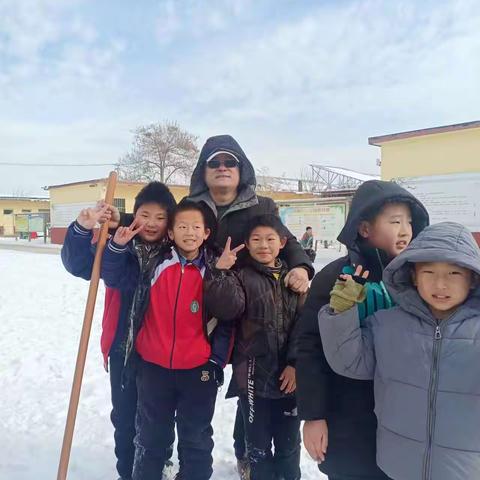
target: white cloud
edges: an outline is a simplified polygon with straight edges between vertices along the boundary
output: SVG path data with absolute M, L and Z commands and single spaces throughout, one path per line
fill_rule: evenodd
M 457 85 L 461 85 L 463 99 L 460 106 L 468 112 L 472 99 L 468 97 L 477 89 L 480 69 L 480 38 L 477 33 L 480 23 L 480 4 L 474 0 L 435 2 L 385 2 L 378 0 L 364 0 L 328 7 L 320 7 L 301 18 L 272 27 L 255 38 L 245 38 L 235 44 L 228 42 L 193 59 L 187 58 L 172 69 L 172 77 L 187 91 L 186 102 L 193 102 L 206 109 L 218 107 L 225 118 L 254 115 L 257 119 L 286 120 L 297 115 L 304 115 L 312 119 L 330 116 L 353 119 L 362 114 L 368 116 L 383 109 L 394 110 L 404 117 L 414 107 L 425 115 L 427 110 L 441 116 L 452 112 L 453 98 L 445 95 L 447 90 L 455 93 Z M 433 103 L 429 97 L 439 95 L 438 101 Z

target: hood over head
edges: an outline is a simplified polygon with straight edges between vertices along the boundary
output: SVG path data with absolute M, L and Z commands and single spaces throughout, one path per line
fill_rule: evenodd
M 348 248 L 353 250 L 357 246 L 358 236 L 358 229 L 362 221 L 372 216 L 372 213 L 380 212 L 381 208 L 387 203 L 391 203 L 395 202 L 409 204 L 412 215 L 413 238 L 429 224 L 429 216 L 427 211 L 421 202 L 408 191 L 396 183 L 387 181 L 377 180 L 369 180 L 361 185 L 357 190 L 352 201 L 345 225 L 336 239 Z
M 204 172 L 206 165 L 206 161 L 216 153 L 224 152 L 232 154 L 239 161 L 240 175 L 240 182 L 238 190 L 240 191 L 248 186 L 255 188 L 256 184 L 256 180 L 255 171 L 251 163 L 236 140 L 231 135 L 219 135 L 208 138 L 201 151 L 198 161 L 191 178 L 189 196 L 194 197 L 208 190 L 207 186 L 204 179 Z
M 461 225 L 453 222 L 442 222 L 425 228 L 411 243 L 404 251 L 391 261 L 384 271 L 383 279 L 385 284 L 396 303 L 402 306 L 418 305 L 422 301 L 412 282 L 412 263 L 427 262 L 444 262 L 454 264 L 469 269 L 480 277 L 480 250 L 473 236 L 468 229 Z M 480 287 L 478 283 L 472 296 L 478 299 L 480 307 Z

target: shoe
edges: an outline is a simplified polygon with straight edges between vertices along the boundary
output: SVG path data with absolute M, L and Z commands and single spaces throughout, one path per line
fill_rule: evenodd
M 247 458 L 242 458 L 244 459 L 237 459 L 237 471 L 239 475 L 240 480 L 250 480 L 250 466 Z

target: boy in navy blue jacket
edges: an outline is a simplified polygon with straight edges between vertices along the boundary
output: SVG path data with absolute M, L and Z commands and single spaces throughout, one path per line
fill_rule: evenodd
M 181 201 L 170 218 L 168 232 L 172 244 L 164 247 L 148 269 L 142 269 L 138 261 L 142 254 L 136 237 L 145 229 L 136 219 L 129 227 L 119 227 L 105 249 L 102 265 L 102 275 L 107 286 L 126 291 L 135 291 L 130 317 L 127 351 L 127 372 L 135 367 L 138 396 L 136 448 L 133 476 L 133 480 L 159 480 L 168 450 L 173 441 L 175 423 L 177 427 L 180 470 L 178 478 L 190 480 L 208 480 L 212 473 L 213 430 L 211 425 L 218 387 L 223 383 L 223 368 L 227 362 L 233 345 L 233 324 L 212 319 L 204 307 L 203 294 L 203 279 L 210 274 L 215 252 L 205 243 L 210 234 L 207 212 L 201 205 L 188 201 Z
M 106 287 L 105 303 L 102 327 L 101 347 L 105 368 L 110 374 L 112 408 L 111 419 L 114 428 L 115 452 L 117 459 L 117 470 L 121 480 L 131 480 L 134 457 L 135 418 L 137 406 L 137 392 L 135 381 L 127 382 L 122 386 L 122 374 L 124 366 L 129 313 L 133 298 L 134 290 L 121 290 Z M 166 235 L 168 216 L 176 203 L 174 197 L 166 186 L 158 182 L 151 182 L 140 191 L 136 198 L 134 208 L 135 218 L 144 225 L 141 242 L 145 247 L 146 255 L 142 257 L 143 263 L 147 263 L 156 257 L 160 251 L 160 247 Z M 85 209 L 81 211 L 76 221 L 69 226 L 61 254 L 63 264 L 68 271 L 75 276 L 90 280 L 94 258 L 95 247 L 92 243 L 93 237 L 93 230 L 97 223 L 103 223 L 109 220 L 111 215 L 109 205 L 100 202 L 95 208 Z

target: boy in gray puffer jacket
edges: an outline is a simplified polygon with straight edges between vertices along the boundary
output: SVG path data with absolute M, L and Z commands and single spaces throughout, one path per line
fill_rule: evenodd
M 384 271 L 384 281 L 397 306 L 391 309 L 378 311 L 360 325 L 357 308 L 349 308 L 365 295 L 360 286 L 368 275 L 358 266 L 354 276 L 343 275 L 332 291 L 331 303 L 319 312 L 319 323 L 326 357 L 333 370 L 342 375 L 357 379 L 374 379 L 375 397 L 375 412 L 378 420 L 377 439 L 377 464 L 393 480 L 471 480 L 480 478 L 480 322 L 480 251 L 471 233 L 458 223 L 446 222 L 427 227 Z

